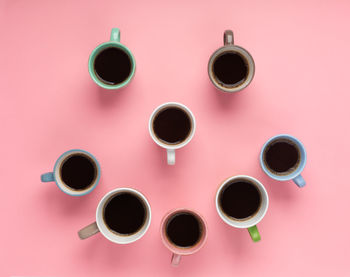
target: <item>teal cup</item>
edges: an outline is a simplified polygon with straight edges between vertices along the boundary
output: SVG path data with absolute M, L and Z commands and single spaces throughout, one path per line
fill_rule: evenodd
M 260 163 L 261 167 L 266 174 L 270 177 L 276 180 L 281 181 L 286 181 L 293 180 L 296 185 L 300 188 L 304 187 L 307 184 L 301 174 L 306 164 L 306 152 L 305 148 L 301 142 L 296 138 L 290 135 L 286 134 L 281 134 L 273 137 L 268 140 L 263 146 L 260 155 Z
M 135 73 L 136 65 L 135 58 L 129 49 L 124 45 L 120 43 L 120 30 L 117 28 L 113 28 L 111 32 L 110 41 L 100 44 L 94 49 L 90 55 L 88 65 L 90 75 L 92 79 L 96 84 L 105 89 L 116 90 L 126 86 L 132 79 Z

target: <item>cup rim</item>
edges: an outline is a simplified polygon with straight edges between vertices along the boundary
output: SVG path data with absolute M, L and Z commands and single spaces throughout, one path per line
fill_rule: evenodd
M 215 200 L 216 208 L 217 212 L 222 220 L 229 225 L 238 228 L 248 228 L 253 226 L 259 223 L 265 216 L 268 209 L 269 203 L 269 199 L 268 194 L 265 188 L 261 182 L 255 178 L 247 175 L 236 175 L 228 178 L 223 181 L 219 186 L 216 193 Z M 262 198 L 262 202 L 258 211 L 253 217 L 251 217 L 246 220 L 235 220 L 225 215 L 220 206 L 219 201 L 219 197 L 222 190 L 226 184 L 237 179 L 245 179 L 250 181 L 254 183 L 259 190 L 261 194 Z
M 242 90 L 248 86 L 252 81 L 254 77 L 255 73 L 255 63 L 251 54 L 244 48 L 240 46 L 236 45 L 225 45 L 221 47 L 214 51 L 209 60 L 208 65 L 208 72 L 209 78 L 215 87 L 220 90 L 227 93 L 234 93 Z M 230 88 L 228 87 L 221 86 L 216 80 L 214 76 L 215 75 L 213 71 L 213 65 L 216 58 L 226 52 L 235 52 L 242 56 L 247 60 L 249 68 L 249 71 L 246 80 L 241 84 L 235 87 Z
M 96 158 L 92 154 L 87 151 L 80 149 L 72 149 L 65 152 L 59 156 L 55 163 L 53 173 L 55 182 L 58 188 L 65 193 L 72 196 L 82 196 L 87 194 L 94 190 L 98 184 L 100 179 L 101 173 L 101 169 L 99 163 Z M 69 187 L 70 186 L 65 185 L 63 181 L 60 176 L 60 167 L 63 161 L 65 161 L 67 157 L 71 156 L 75 154 L 79 154 L 80 153 L 89 157 L 94 163 L 96 167 L 97 173 L 97 175 L 95 179 L 94 184 L 83 190 L 74 190 Z
M 108 89 L 117 89 L 121 88 L 125 86 L 131 81 L 134 76 L 136 68 L 136 64 L 135 59 L 130 49 L 123 44 L 119 42 L 115 41 L 108 41 L 98 45 L 98 46 L 94 48 L 89 57 L 88 65 L 89 73 L 93 81 L 98 85 L 103 88 Z M 114 47 L 122 50 L 129 56 L 131 63 L 132 66 L 131 71 L 128 77 L 122 82 L 115 85 L 113 85 L 107 84 L 101 81 L 96 75 L 94 71 L 94 61 L 97 55 L 103 50 L 110 47 Z
M 207 239 L 207 233 L 208 231 L 207 224 L 203 216 L 198 212 L 192 209 L 184 208 L 177 208 L 172 210 L 171 210 L 164 215 L 160 225 L 160 233 L 163 244 L 169 249 L 172 253 L 180 255 L 190 255 L 195 253 L 199 251 L 204 245 Z M 166 235 L 166 224 L 169 219 L 176 214 L 181 212 L 185 212 L 193 214 L 201 223 L 203 227 L 203 231 L 202 236 L 199 242 L 197 242 L 194 246 L 188 247 L 179 247 L 170 242 Z
M 167 149 L 171 149 L 173 150 L 181 148 L 188 144 L 192 139 L 194 135 L 196 128 L 196 123 L 194 115 L 188 107 L 178 102 L 167 102 L 160 105 L 154 109 L 149 119 L 149 122 L 148 127 L 150 135 L 154 142 L 163 148 Z M 187 138 L 182 142 L 178 144 L 174 144 L 174 145 L 164 143 L 158 139 L 153 130 L 153 121 L 158 112 L 162 110 L 167 107 L 171 107 L 172 106 L 178 107 L 184 110 L 189 116 L 191 120 L 192 126 L 191 131 Z
M 142 193 L 135 189 L 126 187 L 120 187 L 122 188 L 117 188 L 110 191 L 103 196 L 98 205 L 96 209 L 96 222 L 99 230 L 104 237 L 110 241 L 114 243 L 121 244 L 127 244 L 132 243 L 140 239 L 144 236 L 148 229 L 150 225 L 151 221 L 151 208 L 149 203 L 146 197 Z M 124 192 L 131 193 L 137 195 L 137 197 L 141 198 L 146 207 L 147 213 L 147 217 L 145 222 L 141 228 L 137 232 L 130 235 L 119 235 L 109 230 L 104 221 L 103 216 L 103 212 L 105 203 L 114 195 L 120 193 Z
M 260 154 L 259 161 L 260 159 L 260 165 L 263 171 L 270 177 L 276 180 L 283 181 L 288 181 L 293 179 L 300 175 L 304 169 L 306 164 L 307 156 L 305 148 L 301 141 L 299 140 L 295 137 L 291 135 L 287 134 L 279 134 L 270 138 L 266 141 L 262 147 Z M 275 174 L 269 170 L 265 164 L 264 159 L 264 152 L 267 146 L 271 143 L 278 139 L 285 139 L 290 140 L 297 145 L 300 152 L 301 158 L 300 164 L 299 165 L 296 170 L 295 170 L 289 174 L 285 175 L 279 175 Z

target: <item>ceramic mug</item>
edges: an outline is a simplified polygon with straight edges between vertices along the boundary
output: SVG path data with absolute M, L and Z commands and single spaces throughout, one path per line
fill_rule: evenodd
M 254 76 L 255 70 L 255 64 L 253 58 L 247 50 L 234 44 L 233 32 L 227 29 L 224 33 L 224 46 L 216 50 L 210 57 L 208 65 L 208 72 L 210 80 L 216 88 L 224 92 L 231 93 L 237 92 L 247 87 L 251 82 Z
M 78 233 L 80 239 L 85 239 L 90 237 L 100 232 L 102 233 L 102 235 L 110 241 L 119 244 L 127 244 L 132 243 L 138 240 L 144 236 L 148 229 L 150 225 L 151 219 L 151 208 L 145 196 L 138 191 L 134 189 L 130 188 L 117 188 L 107 193 L 100 201 L 97 207 L 96 212 L 96 221 L 82 229 Z M 114 198 L 125 194 L 129 194 L 136 198 L 141 202 L 144 209 L 144 218 L 142 224 L 138 226 L 137 231 L 129 234 L 124 233 L 120 233 L 114 230 L 112 230 L 110 225 L 108 225 L 106 217 L 106 208 L 110 202 Z M 122 213 L 117 216 L 126 215 L 128 211 L 124 207 L 120 207 Z M 126 218 L 130 221 L 126 224 L 132 224 L 132 220 L 137 220 L 133 218 Z
M 188 107 L 182 104 L 175 102 L 167 102 L 157 107 L 152 113 L 149 120 L 149 132 L 151 137 L 155 143 L 162 147 L 166 149 L 167 153 L 167 162 L 170 166 L 175 164 L 175 150 L 183 147 L 189 143 L 193 137 L 195 132 L 196 127 L 196 123 L 195 118 L 193 114 Z M 189 125 L 190 125 L 189 130 L 184 140 L 183 140 L 178 143 L 170 143 L 160 138 L 155 130 L 154 126 L 154 122 L 158 117 L 161 113 L 169 108 L 172 109 L 178 109 L 182 111 L 188 117 Z M 170 129 L 173 128 L 172 123 L 168 124 L 165 122 L 165 127 Z
M 61 155 L 57 160 L 54 166 L 53 172 L 45 173 L 41 175 L 41 182 L 55 182 L 59 189 L 69 195 L 74 196 L 82 196 L 87 194 L 91 192 L 96 187 L 99 182 L 100 177 L 101 173 L 100 166 L 96 158 L 90 153 L 84 150 L 78 149 L 74 149 L 66 152 Z M 71 182 L 78 182 L 82 180 L 86 183 L 87 173 L 82 171 L 87 169 L 90 171 L 91 178 L 87 185 L 83 187 L 78 187 L 82 184 L 71 184 Z M 76 165 L 71 163 L 77 160 L 83 162 L 83 167 L 76 167 L 80 165 Z M 62 176 L 66 174 L 66 170 L 70 175 L 68 180 L 66 176 Z M 66 169 L 67 165 L 69 168 Z M 76 172 L 74 169 L 76 168 Z
M 262 220 L 266 213 L 268 208 L 269 200 L 267 192 L 263 185 L 256 179 L 252 177 L 245 175 L 237 175 L 227 179 L 222 183 L 217 191 L 216 196 L 216 206 L 217 212 L 223 221 L 229 225 L 236 228 L 243 228 L 247 229 L 251 237 L 254 242 L 260 241 L 261 238 L 258 230 L 256 225 Z M 259 204 L 257 209 L 250 215 L 245 218 L 237 218 L 233 217 L 226 212 L 223 207 L 223 203 L 221 201 L 223 193 L 229 186 L 233 186 L 240 182 L 247 183 L 254 186 L 257 191 L 259 195 Z M 242 207 L 238 206 L 242 204 L 237 204 L 238 210 Z
M 132 79 L 135 73 L 136 65 L 135 59 L 131 51 L 124 45 L 120 43 L 120 30 L 117 28 L 113 28 L 111 32 L 110 41 L 103 43 L 99 45 L 94 49 L 90 55 L 88 65 L 90 75 L 93 81 L 102 88 L 114 90 L 119 89 L 126 86 Z M 111 72 L 115 74 L 116 71 L 120 76 L 121 80 L 111 82 L 111 80 L 106 80 L 101 77 L 97 72 L 96 67 L 105 67 L 106 65 L 111 67 L 108 73 L 110 76 Z M 105 53 L 106 50 L 110 51 L 117 50 L 119 51 L 113 54 L 113 52 L 103 60 L 99 61 L 104 56 L 101 56 L 101 53 Z M 117 62 L 120 61 L 120 64 L 111 64 L 112 58 Z M 117 76 L 113 75 L 112 78 L 119 77 Z M 95 63 L 99 60 L 98 65 Z M 123 65 L 123 68 L 119 67 Z M 121 65 L 122 61 L 124 63 Z
M 270 177 L 276 180 L 280 181 L 284 181 L 293 180 L 296 185 L 301 188 L 307 184 L 301 174 L 306 164 L 306 159 L 307 157 L 305 148 L 301 142 L 296 138 L 290 135 L 286 134 L 281 134 L 273 137 L 268 140 L 263 146 L 260 155 L 260 164 L 264 172 Z M 273 145 L 278 142 L 286 142 L 295 148 L 298 156 L 296 164 L 289 170 L 285 172 L 277 172 L 271 169 L 266 160 L 266 151 Z M 282 162 L 283 156 L 280 151 L 278 159 Z
M 182 209 L 176 209 L 169 212 L 165 215 L 161 223 L 160 231 L 163 244 L 172 252 L 171 264 L 174 266 L 178 266 L 180 262 L 182 256 L 189 255 L 193 254 L 201 249 L 205 243 L 207 238 L 207 230 L 206 223 L 203 217 L 196 212 L 192 210 L 186 209 L 180 208 Z M 197 241 L 193 245 L 185 247 L 180 246 L 174 243 L 169 236 L 167 228 L 170 222 L 176 217 L 180 215 L 185 215 L 193 216 L 196 220 L 199 226 L 198 227 L 200 231 L 199 237 Z M 186 225 L 182 225 L 183 227 L 181 232 L 186 232 L 190 231 L 186 228 Z

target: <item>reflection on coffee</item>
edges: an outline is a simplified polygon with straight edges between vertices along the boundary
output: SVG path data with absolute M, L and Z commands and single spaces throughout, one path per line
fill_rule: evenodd
M 246 180 L 234 180 L 233 182 L 229 183 L 223 188 L 219 197 L 219 202 L 220 206 L 223 211 L 227 216 L 237 220 L 245 220 L 250 218 L 257 213 L 260 207 L 261 203 L 261 195 L 259 189 L 252 183 Z
M 170 106 L 158 112 L 153 121 L 153 129 L 155 134 L 158 139 L 167 144 L 178 144 L 186 140 L 190 134 L 192 126 L 191 118 L 189 116 L 187 112 L 180 108 L 174 106 Z
M 196 216 L 191 213 L 187 212 L 181 212 L 176 214 L 168 220 L 166 227 L 166 234 L 170 241 L 174 244 L 179 247 L 190 247 L 194 246 L 198 242 L 199 242 L 202 236 L 202 227 L 200 222 Z
M 74 190 L 84 190 L 90 187 L 95 182 L 97 175 L 97 169 L 94 161 L 89 157 L 80 153 L 78 154 L 74 154 L 65 159 L 62 164 L 60 170 L 60 176 L 65 185 L 69 187 Z
M 291 173 L 296 170 L 300 162 L 300 153 L 298 148 L 295 143 L 289 140 L 285 139 L 281 139 L 272 142 L 267 146 L 265 150 L 263 155 L 263 159 L 269 170 L 273 173 L 277 175 L 287 175 Z
M 119 48 L 115 47 L 110 47 L 101 51 L 96 57 L 94 61 L 94 66 L 95 72 L 101 81 L 107 84 L 112 85 L 116 85 L 126 80 L 129 76 L 132 68 L 132 64 L 129 56 L 126 52 Z
M 248 66 L 246 60 L 242 56 L 237 53 L 233 52 L 225 52 L 216 58 L 213 65 L 213 71 L 214 75 L 217 80 L 217 82 L 224 86 L 238 86 L 246 80 L 248 73 Z
M 133 193 L 126 192 L 124 193 L 119 193 L 112 197 L 106 204 L 104 208 L 104 220 L 109 229 L 112 231 L 122 235 L 131 235 L 137 232 L 142 228 L 146 221 L 147 215 L 146 208 L 143 200 Z

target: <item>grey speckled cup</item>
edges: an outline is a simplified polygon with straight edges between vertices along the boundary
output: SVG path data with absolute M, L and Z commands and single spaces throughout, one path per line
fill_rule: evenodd
M 237 92 L 247 87 L 251 82 L 254 76 L 255 68 L 254 60 L 247 50 L 239 46 L 234 45 L 234 41 L 233 32 L 230 30 L 226 30 L 224 33 L 224 46 L 216 50 L 212 55 L 209 60 L 208 67 L 208 71 L 209 77 L 214 86 L 220 90 L 224 92 L 231 93 Z M 227 54 L 231 54 L 238 55 L 242 61 L 245 65 L 244 76 L 240 81 L 232 83 L 223 82 L 215 73 L 214 67 L 218 59 Z M 232 70 L 232 68 L 227 68 L 228 70 Z

